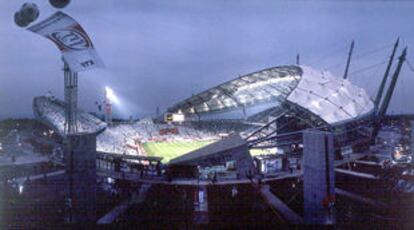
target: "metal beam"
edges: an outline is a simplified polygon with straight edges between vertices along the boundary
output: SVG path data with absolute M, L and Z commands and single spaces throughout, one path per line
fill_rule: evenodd
M 370 198 L 365 197 L 357 194 L 346 191 L 339 188 L 335 188 L 335 193 L 339 195 L 347 197 L 351 199 L 362 203 L 368 205 L 372 206 L 379 209 L 387 209 L 390 207 L 384 203 L 380 201 L 374 200 Z
M 375 107 L 376 113 L 378 112 L 378 108 L 382 97 L 383 91 L 385 87 L 386 82 L 388 78 L 389 74 L 393 61 L 395 53 L 399 44 L 399 38 L 398 38 L 394 45 L 387 67 L 385 72 L 381 83 L 375 100 Z
M 63 69 L 64 73 L 64 90 L 65 108 L 64 106 L 65 114 L 65 123 L 64 130 L 65 134 L 72 134 L 77 133 L 78 129 L 77 120 L 77 108 L 78 86 L 78 74 L 71 71 L 68 64 L 63 59 L 64 65 Z
M 278 211 L 277 213 L 282 215 L 284 219 L 288 222 L 292 224 L 299 224 L 303 223 L 303 218 L 292 210 L 276 196 L 270 191 L 270 189 L 269 185 L 265 185 L 261 187 L 260 192 L 262 196 L 269 205 Z
M 128 210 L 132 205 L 142 203 L 145 199 L 148 191 L 152 184 L 142 184 L 139 190 L 139 191 L 138 195 L 136 192 L 131 195 L 133 196 L 129 198 L 116 207 L 97 221 L 97 224 L 110 224 L 114 222 L 117 218 Z
M 252 82 L 246 80 L 241 77 L 238 79 L 240 80 L 247 83 L 247 84 L 251 84 Z M 256 98 L 255 97 L 248 89 L 247 92 L 252 98 Z
M 388 107 L 394 91 L 402 66 L 406 58 L 407 51 L 407 47 L 406 46 L 399 58 L 399 61 L 397 67 L 395 71 L 392 79 L 390 83 L 390 85 L 384 98 L 384 100 L 379 111 L 378 112 L 378 117 L 381 118 L 386 114 Z
M 287 92 L 282 88 L 275 86 L 276 85 L 267 84 L 266 86 L 270 87 L 284 94 L 285 94 L 289 93 Z M 264 77 L 261 77 L 265 75 L 261 75 L 256 78 L 258 78 L 263 81 L 267 81 L 271 78 L 270 77 L 262 78 Z M 256 80 L 255 82 L 257 82 Z
M 359 172 L 348 170 L 337 168 L 335 170 L 336 173 L 340 173 L 344 174 L 361 178 L 368 179 L 375 179 L 373 180 L 379 179 L 379 177 L 371 174 Z
M 225 95 L 227 96 L 235 102 L 238 106 L 242 106 L 242 102 L 241 104 L 232 94 L 227 92 L 227 89 L 226 89 L 221 86 L 217 87 L 220 89 L 220 93 L 221 92 Z
M 353 52 L 354 44 L 354 40 L 352 40 L 352 41 L 349 52 L 346 66 L 345 71 L 343 77 L 343 79 L 347 79 L 348 72 L 351 59 L 352 54 Z
M 300 109 L 296 106 L 292 104 L 291 106 L 284 106 L 284 112 L 283 112 L 278 116 L 274 119 L 266 124 L 265 126 L 261 127 L 249 135 L 246 139 L 247 140 L 251 139 L 251 138 L 259 133 L 263 133 L 263 131 L 267 128 L 268 128 L 273 124 L 282 116 L 289 112 L 294 112 L 296 116 L 299 120 L 303 121 L 311 127 L 313 128 L 316 127 L 313 123 L 310 123 L 308 119 L 301 117 L 309 112 L 310 114 L 311 112 L 301 109 Z M 253 144 L 253 145 L 259 142 L 266 141 L 275 137 L 270 136 L 278 132 L 277 131 L 277 130 L 274 130 L 269 133 L 263 135 L 265 136 L 261 137 L 249 141 Z M 289 122 L 284 124 L 281 128 L 285 127 L 295 121 L 293 119 Z M 323 121 L 322 119 L 319 120 Z

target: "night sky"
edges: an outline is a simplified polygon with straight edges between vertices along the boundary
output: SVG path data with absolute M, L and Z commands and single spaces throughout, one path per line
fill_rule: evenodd
M 328 69 L 338 76 L 342 76 L 351 39 L 356 41 L 354 56 L 350 69 L 350 80 L 367 90 L 372 97 L 375 93 L 385 69 L 385 63 L 361 72 L 365 67 L 386 61 L 391 52 L 392 46 L 397 37 L 402 38 L 397 56 L 401 53 L 403 46 L 408 46 L 408 60 L 414 64 L 414 2 L 406 1 L 254 1 L 226 0 L 209 1 L 103 0 L 74 0 L 63 11 L 78 21 L 88 33 L 107 68 L 80 73 L 79 106 L 88 111 L 96 111 L 95 101 L 102 100 L 104 86 L 111 86 L 122 102 L 114 108 L 116 116 L 129 117 L 140 117 L 153 114 L 157 106 L 163 110 L 178 101 L 240 75 L 277 65 L 294 64 L 296 54 L 301 53 L 301 63 L 320 69 Z M 0 8 L 0 119 L 12 117 L 32 117 L 32 98 L 50 91 L 59 98 L 63 99 L 63 76 L 59 50 L 48 40 L 14 25 L 13 15 L 25 1 L 15 0 L 1 0 Z M 414 113 L 414 72 L 405 64 L 390 108 L 391 113 Z M 40 7 L 40 16 L 37 22 L 57 11 L 44 0 L 33 0 Z

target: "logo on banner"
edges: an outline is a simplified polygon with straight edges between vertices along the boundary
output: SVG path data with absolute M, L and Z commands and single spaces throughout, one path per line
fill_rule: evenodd
M 55 41 L 61 50 L 73 50 L 78 51 L 88 49 L 88 48 L 92 48 L 92 44 L 87 35 L 77 30 L 73 30 L 67 29 L 66 30 L 62 30 L 56 31 L 50 34 L 51 38 Z
M 76 21 L 76 20 L 67 15 L 59 11 L 46 19 L 28 28 L 28 30 L 50 39 L 59 49 L 65 62 L 67 63 L 71 71 L 75 72 L 79 72 L 98 67 L 103 67 L 103 63 L 98 56 L 91 40 L 84 29 Z

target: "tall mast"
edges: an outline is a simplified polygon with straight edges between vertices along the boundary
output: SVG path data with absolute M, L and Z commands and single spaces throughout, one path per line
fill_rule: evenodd
M 352 41 L 349 52 L 346 66 L 345 71 L 343 77 L 343 79 L 347 79 L 348 72 L 351 59 L 352 54 L 353 52 L 354 44 L 354 40 L 352 40 Z
M 378 112 L 378 117 L 381 118 L 386 114 L 388 107 L 398 79 L 402 66 L 405 60 L 407 51 L 407 47 L 406 46 L 399 58 L 399 61 L 396 69 L 394 73 L 388 89 L 381 107 Z
M 64 75 L 64 87 L 65 109 L 65 134 L 72 134 L 77 133 L 77 107 L 78 85 L 78 72 L 72 72 L 69 67 L 65 60 L 63 60 L 64 64 L 64 69 L 63 67 Z
M 385 72 L 380 86 L 376 97 L 375 100 L 375 108 L 376 114 L 378 111 L 380 102 L 382 97 L 383 91 L 385 87 L 386 82 L 388 78 L 389 74 L 393 61 L 399 42 L 399 38 L 398 38 L 394 45 L 394 47 L 391 55 Z

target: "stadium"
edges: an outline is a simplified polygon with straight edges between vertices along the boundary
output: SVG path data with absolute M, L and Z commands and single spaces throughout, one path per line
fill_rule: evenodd
M 15 179 L 12 173 L 5 173 L 7 183 L 21 194 L 24 186 L 52 180 L 56 191 L 63 190 L 62 194 L 57 194 L 65 203 L 53 201 L 55 209 L 64 209 L 58 216 L 58 223 L 74 213 L 73 222 L 95 221 L 99 223 L 132 223 L 137 220 L 130 215 L 138 215 L 140 224 L 150 220 L 157 223 L 175 218 L 179 219 L 174 226 L 192 223 L 196 226 L 239 226 L 252 221 L 295 224 L 308 222 L 309 198 L 321 201 L 311 206 L 329 210 L 336 204 L 340 223 L 347 223 L 346 211 L 350 201 L 357 210 L 361 202 L 371 207 L 370 212 L 377 213 L 387 207 L 383 200 L 401 196 L 401 203 L 393 204 L 393 208 L 398 207 L 408 199 L 414 188 L 411 178 L 410 130 L 409 117 L 384 117 L 398 74 L 398 67 L 387 89 L 383 83 L 378 91 L 386 92 L 384 98 L 380 93 L 373 101 L 366 91 L 346 79 L 303 65 L 286 65 L 268 68 L 240 76 L 170 105 L 162 114 L 135 120 L 112 119 L 110 103 L 105 102 L 105 114 L 90 113 L 76 108 L 72 134 L 68 130 L 68 104 L 49 94 L 33 98 L 32 110 L 37 121 L 11 122 L 0 147 L 6 157 L 12 155 L 12 161 L 27 161 L 36 166 L 32 174 L 41 173 Z M 370 198 L 363 197 L 366 186 L 382 192 L 382 197 Z M 162 202 L 162 215 L 152 215 L 142 210 L 159 210 L 158 202 Z M 72 196 L 81 201 L 72 208 L 68 195 L 73 187 Z M 321 221 L 331 220 L 332 214 L 321 215 Z M 230 218 L 244 217 L 244 221 L 226 221 Z M 35 185 L 50 193 L 50 186 Z M 93 193 L 84 194 L 86 190 L 99 193 L 99 201 Z M 175 209 L 187 211 L 176 213 Z M 352 218 L 357 218 L 358 214 L 352 214 Z
M 306 66 L 280 66 L 266 69 L 245 75 L 219 85 L 172 105 L 161 117 L 148 117 L 135 122 L 116 123 L 109 125 L 90 114 L 79 110 L 78 131 L 82 133 L 99 133 L 97 137 L 97 151 L 106 153 L 158 157 L 162 158 L 162 163 L 167 163 L 171 160 L 229 136 L 236 134 L 249 142 L 249 147 L 254 155 L 284 153 L 288 154 L 301 148 L 301 144 L 292 136 L 288 140 L 278 141 L 275 137 L 288 133 L 293 133 L 310 128 L 333 131 L 336 135 L 336 148 L 340 150 L 346 147 L 351 148 L 362 142 L 369 142 L 370 132 L 360 124 L 368 124 L 373 116 L 374 104 L 363 89 L 356 86 L 347 80 L 338 78 L 325 71 L 318 71 Z M 37 118 L 64 137 L 64 103 L 53 97 L 35 97 L 33 104 L 34 113 Z M 186 118 L 179 121 L 167 120 L 166 116 L 180 114 Z
M 177 218 L 187 223 L 189 215 L 193 218 L 190 222 L 197 225 L 222 225 L 228 215 L 245 215 L 258 202 L 267 205 L 257 210 L 267 214 L 248 217 L 263 221 L 270 218 L 273 223 L 303 223 L 306 218 L 307 199 L 319 199 L 325 211 L 335 202 L 342 213 L 350 199 L 383 209 L 381 201 L 366 201 L 354 193 L 362 191 L 352 181 L 378 189 L 389 185 L 389 196 L 406 196 L 413 189 L 409 180 L 381 179 L 382 183 L 377 183 L 385 168 L 389 168 L 387 177 L 411 172 L 404 166 L 412 159 L 408 152 L 409 136 L 407 132 L 409 124 L 401 118 L 384 118 L 383 114 L 390 99 L 392 83 L 387 90 L 383 84 L 378 91 L 387 91 L 383 99 L 371 99 L 365 90 L 346 79 L 335 76 L 328 72 L 301 65 L 287 65 L 268 68 L 240 76 L 177 102 L 170 106 L 161 114 L 136 120 L 120 120 L 112 119 L 110 104 L 106 104 L 104 117 L 76 109 L 76 134 L 68 134 L 65 116 L 66 103 L 50 95 L 36 97 L 33 101 L 33 111 L 36 118 L 44 127 L 37 128 L 50 141 L 56 143 L 50 147 L 54 164 L 71 165 L 71 160 L 84 170 L 74 182 L 76 188 L 92 186 L 96 176 L 84 173 L 91 169 L 84 166 L 95 164 L 98 187 L 111 194 L 119 194 L 123 191 L 135 191 L 140 200 L 151 199 L 179 202 L 173 207 L 180 209 L 186 201 L 192 204 L 189 213 Z M 99 219 L 97 223 L 111 223 L 119 214 L 111 212 Z M 76 138 L 89 135 L 96 136 L 96 141 L 81 143 Z M 235 207 L 235 198 L 240 199 L 240 207 L 231 211 L 223 211 L 221 207 Z M 65 148 L 72 139 L 75 153 L 72 157 Z M 337 202 L 332 190 L 332 180 L 337 180 L 335 193 L 340 196 Z M 162 215 L 168 219 L 175 212 L 165 207 L 166 213 Z M 187 195 L 169 199 L 170 194 L 179 192 Z M 83 213 L 87 206 L 80 206 L 77 212 Z M 92 146 L 97 154 L 88 154 Z M 144 219 L 153 217 L 140 212 Z M 331 218 L 331 214 L 323 215 L 322 219 Z M 340 213 L 341 223 L 347 220 Z M 388 127 L 401 127 L 399 132 L 394 129 Z M 400 142 L 392 142 L 397 135 Z M 395 151 L 391 159 L 387 153 Z M 394 74 L 392 81 L 397 79 L 398 74 Z M 124 222 L 129 223 L 132 219 L 128 217 Z M 256 191 L 255 185 L 259 186 L 260 191 Z M 128 208 L 135 211 L 141 208 Z M 315 193 L 308 192 L 323 189 Z
M 176 16 L 183 16 L 181 3 L 172 15 L 172 5 L 166 4 L 169 13 L 159 12 L 168 23 L 150 18 L 139 24 L 146 16 L 153 16 L 154 5 L 146 8 L 144 3 L 126 3 L 117 16 L 112 18 L 103 11 L 105 31 L 95 43 L 101 47 L 109 68 L 103 62 L 92 39 L 77 20 L 63 11 L 71 1 L 48 0 L 56 12 L 37 22 L 40 12 L 36 3 L 25 3 L 14 13 L 14 23 L 20 28 L 49 40 L 59 49 L 63 78 L 63 98 L 54 97 L 50 91 L 59 91 L 50 83 L 47 95 L 30 94 L 26 108 L 30 118 L 0 120 L 0 228 L 42 228 L 65 224 L 78 225 L 112 224 L 118 227 L 142 226 L 146 228 L 187 229 L 241 229 L 278 227 L 283 224 L 299 224 L 346 226 L 350 223 L 368 224 L 379 227 L 412 226 L 414 182 L 414 163 L 412 153 L 414 146 L 414 114 L 394 113 L 390 105 L 404 62 L 414 72 L 407 58 L 407 41 L 403 40 L 405 47 L 398 58 L 394 58 L 398 49 L 400 38 L 394 43 L 391 55 L 379 63 L 349 72 L 355 41 L 351 41 L 343 76 L 333 75 L 341 64 L 327 67 L 305 59 L 306 65 L 301 64 L 298 52 L 295 64 L 278 65 L 263 69 L 255 68 L 259 65 L 273 66 L 274 62 L 268 50 L 276 50 L 264 41 L 270 34 L 262 34 L 268 19 L 262 18 L 245 32 L 244 15 L 235 10 L 239 18 L 222 28 L 216 42 L 211 35 L 206 36 L 210 44 L 199 50 L 196 36 L 190 36 L 205 23 L 184 15 L 185 21 L 174 22 Z M 58 70 L 54 64 L 40 62 L 45 58 L 35 52 L 29 54 L 19 51 L 17 56 L 38 57 L 37 61 L 20 69 L 13 67 L 20 77 L 37 69 L 51 76 Z M 232 46 L 240 37 L 227 37 L 227 31 L 235 25 L 243 28 L 240 34 L 249 43 L 249 47 Z M 351 82 L 348 77 L 375 68 L 369 87 L 358 78 L 353 77 Z M 215 82 L 220 74 L 250 66 L 247 73 Z M 361 58 L 383 51 L 393 46 L 388 45 L 357 56 L 357 67 Z M 387 66 L 377 90 L 375 76 L 385 62 Z M 95 87 L 78 84 L 78 77 L 86 73 L 93 75 L 86 81 Z M 181 96 L 207 80 L 214 82 L 198 89 L 188 97 Z M 278 50 L 281 59 L 291 54 L 292 47 L 281 41 L 287 50 Z M 304 39 L 296 35 L 295 49 L 303 50 Z M 218 69 L 204 69 L 198 62 L 213 63 Z M 218 49 L 223 55 L 216 59 L 209 51 Z M 120 11 L 108 1 L 101 7 Z M 148 36 L 135 36 L 135 28 L 145 28 L 141 33 Z M 95 9 L 95 3 L 77 2 Z M 188 28 L 187 20 L 201 24 Z M 344 60 L 330 55 L 320 59 Z M 159 106 L 154 114 L 148 112 L 155 104 Z M 292 38 L 275 30 L 277 37 Z M 195 15 L 203 14 L 196 3 Z M 324 49 L 333 45 L 328 42 L 322 42 Z M 313 66 L 324 66 L 331 71 L 318 69 Z M 183 46 L 174 43 L 184 38 Z M 18 37 L 14 30 L 10 30 L 13 38 Z M 16 49 L 9 52 L 13 60 Z M 312 50 L 323 53 L 316 45 Z M 94 13 L 89 8 L 82 13 Z M 247 59 L 251 52 L 259 52 Z M 121 89 L 118 94 L 111 87 Z M 164 81 L 155 82 L 156 76 Z M 167 31 L 172 24 L 173 33 Z M 233 55 L 228 57 L 228 47 Z M 36 68 L 44 65 L 52 68 Z M 104 88 L 104 95 L 98 92 Z

